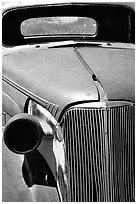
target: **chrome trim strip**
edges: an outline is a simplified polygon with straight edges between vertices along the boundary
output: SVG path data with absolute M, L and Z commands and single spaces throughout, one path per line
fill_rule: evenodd
M 59 105 L 55 104 L 54 104 L 51 102 L 45 100 L 40 97 L 39 97 L 33 93 L 31 92 L 19 85 L 18 84 L 7 77 L 3 75 L 2 78 L 2 80 L 12 86 L 12 87 L 16 89 L 25 95 L 36 101 L 41 105 L 45 107 L 46 106 L 52 105 L 54 108 L 55 109 L 56 107 L 56 110 L 55 115 L 56 115 L 59 108 Z
M 118 107 L 130 105 L 132 106 L 136 104 L 134 102 L 124 101 L 101 101 L 99 102 L 92 102 L 80 104 L 73 106 L 73 108 L 107 108 Z

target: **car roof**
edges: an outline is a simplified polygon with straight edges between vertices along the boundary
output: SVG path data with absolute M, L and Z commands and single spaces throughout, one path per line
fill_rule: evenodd
M 37 2 L 32 1 L 12 2 L 3 2 L 2 5 L 2 12 L 6 12 L 5 11 L 13 8 L 31 6 L 48 5 L 54 4 L 52 5 L 59 4 L 74 4 L 83 3 L 87 4 L 85 3 L 94 4 L 105 4 L 121 6 L 129 7 L 130 9 L 135 10 L 135 2 L 107 2 L 109 1 L 105 2 L 101 2 L 100 0 L 100 2 L 88 0 L 84 1 L 85 0 L 62 0 L 64 1 L 60 0 L 40 0 Z

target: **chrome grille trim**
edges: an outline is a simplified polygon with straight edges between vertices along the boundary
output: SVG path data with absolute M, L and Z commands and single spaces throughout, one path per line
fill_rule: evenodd
M 70 201 L 84 202 L 101 201 L 113 202 L 124 201 L 134 201 L 134 132 L 135 134 L 134 125 L 134 105 L 131 103 L 127 103 L 122 106 L 110 106 L 101 108 L 87 107 L 73 107 L 66 112 L 63 119 L 63 124 L 64 139 L 66 147 L 66 160 L 69 166 L 69 175 Z

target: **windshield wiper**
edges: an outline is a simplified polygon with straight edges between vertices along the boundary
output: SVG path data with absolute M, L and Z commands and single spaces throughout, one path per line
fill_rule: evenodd
M 72 40 L 68 41 L 54 42 L 48 43 L 48 48 L 63 47 L 75 45 L 78 46 L 84 46 L 82 45 L 91 46 L 97 46 L 107 48 L 112 48 L 127 49 L 135 49 L 135 45 L 134 44 L 126 43 L 118 43 L 106 42 L 90 41 L 75 41 Z
M 47 36 L 32 36 L 24 37 L 24 39 L 29 40 L 36 40 L 40 41 L 38 45 L 38 47 L 43 47 L 42 44 L 46 45 L 47 48 L 60 47 L 76 45 L 81 46 L 85 45 L 92 46 L 98 46 L 108 48 L 128 49 L 135 49 L 135 45 L 131 43 L 114 42 L 106 41 L 102 41 L 100 40 L 96 41 L 92 38 L 94 38 L 94 36 L 84 35 L 79 35 L 77 34 L 73 35 L 67 34 L 69 35 L 65 34 L 64 35 L 60 35 L 52 36 L 53 35 Z M 36 43 L 35 41 L 34 43 Z
M 103 44 L 99 42 L 95 42 L 81 41 L 75 41 L 71 40 L 69 41 L 65 41 L 57 42 L 53 42 L 48 44 L 48 48 L 57 47 L 62 47 L 66 46 L 79 45 L 77 46 L 84 45 L 89 45 L 96 46 L 100 46 Z

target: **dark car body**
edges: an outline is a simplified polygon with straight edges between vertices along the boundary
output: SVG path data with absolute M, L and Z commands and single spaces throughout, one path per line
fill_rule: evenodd
M 135 189 L 134 178 L 134 139 L 135 133 L 134 126 L 135 94 L 135 51 L 134 47 L 135 37 L 135 14 L 134 3 L 98 3 L 94 2 L 82 3 L 74 3 L 62 3 L 26 5 L 4 6 L 2 24 L 3 59 L 2 68 L 2 100 L 4 136 L 3 151 L 3 201 L 73 201 L 77 202 L 90 201 L 135 201 L 134 193 Z M 47 36 L 23 36 L 20 30 L 20 25 L 28 19 L 51 16 L 61 16 L 86 17 L 95 19 L 97 23 L 97 32 L 94 36 L 86 35 L 70 34 Z M 33 141 L 32 133 L 34 130 L 30 124 L 34 124 L 38 127 L 35 130 L 34 136 L 38 130 L 43 132 L 38 137 L 38 143 L 32 147 Z M 49 190 L 46 186 L 52 187 L 54 197 L 48 197 Z M 31 123 L 25 127 L 26 121 Z M 8 150 L 5 143 L 8 147 L 11 151 Z

